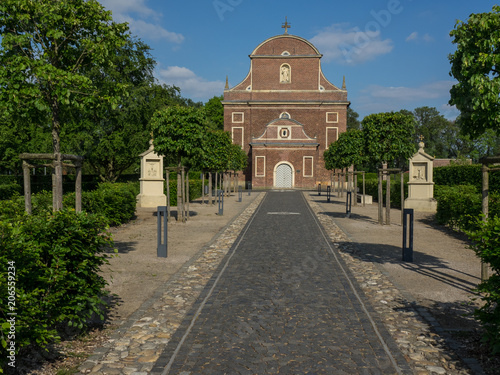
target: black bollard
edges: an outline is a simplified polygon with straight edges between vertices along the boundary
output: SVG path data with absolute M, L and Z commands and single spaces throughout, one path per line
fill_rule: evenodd
M 318 196 L 321 196 L 321 183 L 319 183 L 318 186 Z
M 327 186 L 327 190 L 326 192 L 327 196 L 327 200 L 328 204 L 330 202 L 331 192 L 331 186 Z
M 157 209 L 157 257 L 167 257 L 168 242 L 167 239 L 167 227 L 168 223 L 167 206 L 158 206 Z M 162 240 L 162 231 L 163 233 L 163 243 Z M 162 228 L 162 220 L 163 222 L 163 231 Z M 163 220 L 161 219 L 163 215 Z
M 222 216 L 223 214 L 224 196 L 224 192 L 223 190 L 219 190 L 217 191 L 218 205 L 218 215 Z
M 402 257 L 403 262 L 413 262 L 413 237 L 414 215 L 414 209 L 403 209 L 403 236 Z
M 242 202 L 242 186 L 239 186 L 238 189 L 238 202 Z
M 349 218 L 351 213 L 352 203 L 352 192 L 348 191 L 346 195 L 346 217 Z

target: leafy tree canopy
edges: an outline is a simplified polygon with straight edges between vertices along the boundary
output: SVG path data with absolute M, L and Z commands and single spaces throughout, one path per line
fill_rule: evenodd
M 153 135 L 153 141 L 156 153 L 163 155 L 174 157 L 180 165 L 182 158 L 193 158 L 202 159 L 204 156 L 204 139 L 207 133 L 208 121 L 202 108 L 186 107 L 175 105 L 156 111 L 152 118 L 150 124 Z
M 360 130 L 361 126 L 361 124 L 359 120 L 358 121 L 359 116 L 360 115 L 356 112 L 350 107 L 348 107 L 347 112 L 347 130 L 353 129 L 358 130 Z
M 220 96 L 215 96 L 205 103 L 205 111 L 208 118 L 213 124 L 215 128 L 223 130 L 224 128 L 224 111 L 222 103 L 223 97 L 222 95 Z
M 356 167 L 360 166 L 364 162 L 365 144 L 365 140 L 363 132 L 360 130 L 353 129 L 340 134 L 338 140 L 330 145 L 328 149 L 324 153 L 325 167 L 330 170 L 347 168 L 353 165 Z
M 460 124 L 463 131 L 471 136 L 476 137 L 484 133 L 486 129 L 492 129 L 500 133 L 500 6 L 495 5 L 490 13 L 471 14 L 467 22 L 458 21 L 450 34 L 454 38 L 452 42 L 458 46 L 456 52 L 450 55 L 449 59 L 452 65 L 450 74 L 459 82 L 452 87 L 450 92 L 451 96 L 449 103 L 456 106 L 460 111 Z
M 392 163 L 396 161 L 403 163 L 416 152 L 416 145 L 414 141 L 415 125 L 415 121 L 412 115 L 403 114 L 399 112 L 384 113 L 372 114 L 364 118 L 362 122 L 362 126 L 365 139 L 366 154 L 369 161 L 373 163 L 378 163 L 385 162 Z

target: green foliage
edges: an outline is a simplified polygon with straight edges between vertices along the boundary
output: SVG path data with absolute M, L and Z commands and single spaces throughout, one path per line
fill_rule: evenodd
M 446 158 L 450 157 L 450 152 L 451 146 L 450 144 L 453 140 L 449 138 L 450 134 L 449 130 L 451 125 L 449 121 L 443 117 L 435 107 L 418 107 L 413 111 L 413 115 L 416 121 L 416 129 L 414 143 L 418 143 L 422 137 L 425 144 L 425 152 L 430 155 L 439 158 Z
M 399 174 L 391 174 L 391 207 L 396 208 L 401 208 L 401 182 Z M 365 191 L 367 195 L 371 195 L 374 201 L 378 201 L 378 175 L 375 173 L 367 173 L 365 176 Z M 408 187 L 407 183 L 409 178 L 408 174 L 403 174 L 404 193 L 406 198 L 408 195 Z M 358 176 L 358 181 L 357 185 L 359 189 L 361 195 L 363 186 L 362 175 Z M 383 193 L 383 198 L 385 202 L 386 196 L 386 181 L 383 181 L 382 187 Z
M 169 156 L 173 156 L 178 163 L 184 158 L 201 159 L 203 156 L 203 140 L 206 134 L 207 123 L 207 119 L 202 109 L 190 107 L 182 107 L 177 105 L 158 110 L 153 116 L 150 123 L 153 135 L 155 150 L 158 154 Z
M 359 116 L 360 115 L 356 112 L 350 107 L 348 107 L 347 112 L 347 121 L 346 128 L 347 126 L 347 131 L 352 130 L 361 130 L 361 124 L 359 120 L 358 121 Z
M 199 169 L 216 172 L 220 172 L 228 170 L 230 165 L 232 154 L 232 143 L 230 134 L 228 132 L 220 130 L 209 130 L 205 135 L 203 143 L 204 152 L 200 164 Z
M 336 142 L 332 143 L 323 155 L 325 162 L 325 167 L 330 170 L 347 168 L 352 165 L 356 166 L 360 166 L 363 162 L 365 158 L 364 154 L 365 150 L 365 140 L 363 131 L 359 130 L 350 130 L 341 134 Z
M 498 133 L 500 129 L 500 73 L 498 69 L 500 62 L 500 6 L 495 5 L 490 13 L 471 14 L 467 22 L 457 21 L 455 28 L 449 34 L 454 38 L 453 43 L 457 45 L 456 51 L 449 56 L 451 64 L 451 75 L 459 82 L 450 89 L 451 98 L 449 104 L 454 105 L 461 111 L 459 122 L 463 131 L 475 138 L 489 128 L 494 130 Z
M 413 140 L 415 129 L 415 121 L 413 116 L 404 114 L 399 112 L 391 112 L 389 113 L 380 113 L 367 116 L 363 119 L 362 124 L 366 145 L 366 154 L 370 162 L 379 164 L 385 162 L 392 163 L 399 160 L 399 162 L 406 165 L 407 161 L 416 151 L 416 146 Z
M 12 183 L 8 184 L 0 184 L 0 200 L 10 199 L 11 197 L 16 196 L 22 193 L 22 188 L 19 184 L 15 183 Z
M 103 183 L 99 185 L 98 189 L 88 192 L 82 192 L 82 210 L 88 213 L 96 214 L 105 218 L 109 225 L 119 225 L 132 219 L 135 213 L 136 203 L 136 197 L 139 193 L 139 185 L 136 181 L 135 183 Z M 8 200 L 0 201 L 0 220 L 10 221 L 16 218 L 24 215 L 24 196 L 18 196 Z M 32 195 L 32 215 L 47 214 L 52 212 L 52 191 L 43 191 Z M 75 205 L 75 192 L 65 194 L 63 201 L 64 207 L 68 209 L 74 209 Z
M 213 128 L 223 130 L 224 128 L 224 111 L 222 103 L 223 97 L 222 95 L 220 96 L 215 96 L 207 101 L 205 104 L 205 111 L 209 121 L 213 124 Z
M 113 244 L 107 231 L 107 222 L 103 217 L 84 213 L 76 213 L 72 210 L 64 210 L 59 212 L 19 217 L 11 221 L 0 220 L 0 274 L 4 275 L 0 280 L 0 298 L 3 302 L 8 300 L 7 278 L 9 265 L 15 267 L 15 293 L 11 299 L 16 304 L 9 304 L 19 314 L 16 318 L 16 328 L 15 347 L 18 352 L 31 345 L 44 348 L 49 344 L 58 340 L 68 327 L 75 327 L 79 330 L 85 330 L 89 325 L 92 314 L 102 315 L 104 311 L 101 297 L 105 295 L 106 282 L 99 272 L 101 266 L 107 263 L 105 251 Z M 6 359 L 5 341 L 6 337 L 6 320 L 12 317 L 7 315 L 7 302 L 0 311 L 0 324 L 3 344 L 0 348 L 0 364 Z
M 475 186 L 478 191 L 482 188 L 482 165 L 452 165 L 450 166 L 440 167 L 434 168 L 434 181 L 436 185 L 444 185 L 448 186 L 461 185 L 470 185 Z M 489 174 L 489 191 L 500 191 L 500 172 L 492 171 Z
M 100 215 L 106 218 L 109 225 L 119 225 L 131 220 L 135 216 L 136 202 L 136 197 L 139 193 L 138 183 L 102 183 L 96 190 L 82 193 L 82 210 L 86 212 Z M 64 207 L 75 207 L 75 193 L 70 193 L 64 196 Z
M 467 234 L 473 242 L 471 247 L 481 259 L 485 263 L 489 264 L 493 271 L 491 277 L 477 286 L 477 291 L 480 295 L 484 305 L 475 311 L 475 315 L 481 323 L 485 330 L 484 339 L 489 345 L 494 355 L 500 352 L 500 248 L 500 216 L 490 218 L 485 223 L 479 217 L 475 224 L 476 230 L 467 232 Z
M 189 202 L 201 197 L 202 193 L 202 179 L 193 179 L 189 178 Z M 177 179 L 170 179 L 169 183 L 170 189 L 170 206 L 177 206 Z M 165 184 L 165 189 L 164 193 L 167 194 L 166 186 Z

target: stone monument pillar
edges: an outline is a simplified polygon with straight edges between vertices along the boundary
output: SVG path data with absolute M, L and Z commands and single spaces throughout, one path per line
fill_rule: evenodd
M 433 196 L 434 187 L 433 176 L 433 162 L 434 158 L 424 152 L 424 143 L 420 142 L 418 151 L 410 160 L 408 190 L 408 197 L 405 201 L 405 208 L 412 208 L 416 211 L 427 212 L 436 212 L 437 208 L 437 202 Z
M 163 156 L 160 156 L 154 152 L 154 147 L 151 140 L 150 143 L 150 148 L 140 155 L 141 159 L 140 193 L 137 197 L 137 208 L 149 207 L 166 206 L 166 196 L 164 192 L 163 163 Z

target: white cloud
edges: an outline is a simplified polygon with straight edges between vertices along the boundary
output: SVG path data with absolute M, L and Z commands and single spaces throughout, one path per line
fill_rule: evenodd
M 425 42 L 431 42 L 435 39 L 427 33 L 422 36 L 423 37 L 419 36 L 418 32 L 414 31 L 416 32 L 412 32 L 405 40 L 407 42 L 413 41 L 416 42 L 424 41 Z
M 335 24 L 320 31 L 317 35 L 310 39 L 311 43 L 317 47 L 323 54 L 326 61 L 335 61 L 341 63 L 352 65 L 360 64 L 375 59 L 377 56 L 386 54 L 391 52 L 393 48 L 393 43 L 391 39 L 382 39 L 380 30 L 367 30 L 363 31 L 356 27 L 352 28 L 345 24 Z
M 114 21 L 122 23 L 127 22 L 133 35 L 137 35 L 145 39 L 161 40 L 163 39 L 173 43 L 182 43 L 184 39 L 183 35 L 178 33 L 172 32 L 165 29 L 160 24 L 162 14 L 146 6 L 146 0 L 100 0 L 105 8 L 112 11 Z
M 416 32 L 413 32 L 405 39 L 407 42 L 412 40 L 416 40 L 418 37 L 418 32 L 414 31 Z
M 160 82 L 170 85 L 174 85 L 180 88 L 182 96 L 205 101 L 216 95 L 221 95 L 224 89 L 225 81 L 210 81 L 198 76 L 192 71 L 186 67 L 170 66 L 165 69 L 160 69 L 158 73 Z
M 449 97 L 449 91 L 456 82 L 449 80 L 442 80 L 423 84 L 417 87 L 406 87 L 402 86 L 396 87 L 386 87 L 378 85 L 371 85 L 362 90 L 360 95 L 355 102 L 355 107 L 363 112 L 372 113 L 391 111 L 396 111 L 405 108 L 410 110 L 423 105 L 434 106 L 436 102 L 441 103 L 436 107 L 444 108 L 442 102 L 448 103 Z M 445 116 L 448 118 L 453 117 L 453 108 L 448 106 Z

